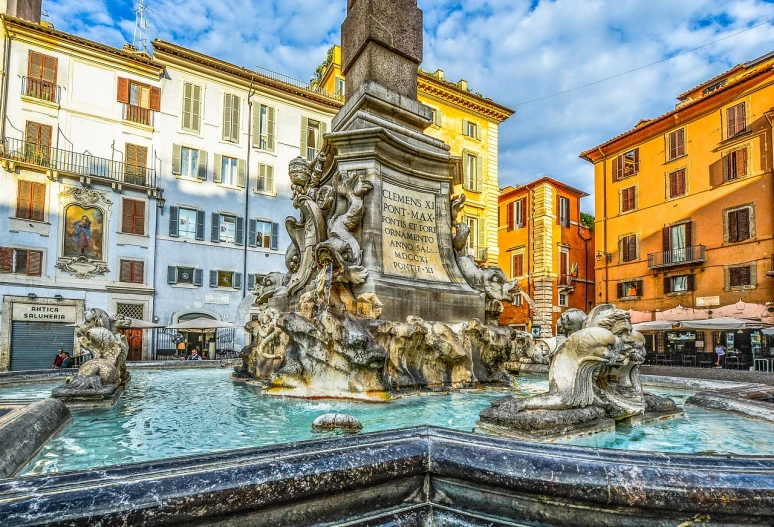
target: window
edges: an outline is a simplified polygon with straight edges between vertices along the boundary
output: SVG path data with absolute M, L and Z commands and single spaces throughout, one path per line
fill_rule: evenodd
M 747 175 L 747 161 L 748 157 L 746 147 L 729 153 L 723 157 L 723 164 L 724 180 L 727 181 L 733 180 Z
M 212 213 L 212 222 L 211 241 L 218 242 L 233 243 L 237 245 L 244 245 L 244 219 L 238 216 Z
M 258 167 L 258 172 L 256 180 L 256 192 L 259 192 L 272 194 L 275 192 L 274 183 L 274 167 L 269 165 L 259 164 Z
M 119 281 L 121 282 L 142 284 L 144 281 L 144 262 L 140 261 L 120 259 L 120 266 Z
M 621 245 L 620 255 L 621 253 L 621 260 L 624 262 L 628 262 L 633 261 L 637 259 L 637 236 L 634 234 L 622 236 L 620 243 Z
M 433 125 L 440 127 L 442 126 L 442 114 L 440 110 L 436 108 L 431 107 Z
M 251 219 L 249 223 L 249 230 L 248 234 L 250 247 L 261 247 L 274 250 L 278 250 L 278 242 L 279 226 L 277 223 L 259 220 L 255 219 Z
M 16 249 L 5 247 L 0 247 L 0 273 L 7 274 L 19 274 L 31 276 L 42 276 L 42 259 L 43 255 L 42 251 L 29 250 L 23 249 Z
M 131 234 L 140 235 L 144 235 L 145 219 L 145 202 L 142 201 L 124 198 L 122 201 L 123 212 L 121 232 Z
M 629 281 L 621 282 L 617 283 L 617 298 L 624 298 L 637 297 L 642 295 L 643 287 L 643 280 L 631 280 Z
M 568 307 L 568 301 L 569 297 L 568 294 L 564 293 L 559 293 L 558 296 L 558 305 L 561 307 Z
M 202 87 L 198 85 L 188 82 L 184 82 L 183 87 L 182 130 L 197 133 L 201 133 L 201 106 L 202 96 L 201 98 Z
M 232 94 L 224 94 L 223 114 L 222 139 L 226 141 L 237 143 L 239 142 L 240 110 L 241 101 L 239 96 Z
M 670 199 L 682 196 L 687 193 L 686 176 L 686 169 L 681 169 L 676 171 L 675 171 L 668 174 L 669 180 L 669 197 Z
M 692 223 L 689 222 L 680 224 L 669 226 L 662 229 L 662 246 L 664 253 L 664 264 L 685 262 L 694 258 L 694 252 L 692 249 Z M 696 256 L 700 255 L 697 252 Z
M 515 294 L 514 295 L 514 300 L 513 305 L 516 306 L 521 306 L 522 304 L 522 295 L 521 293 L 517 293 Z
M 726 131 L 727 133 L 726 138 L 731 138 L 746 131 L 746 112 L 745 103 L 742 102 L 726 110 Z
M 221 178 L 220 182 L 224 185 L 232 186 L 236 186 L 237 172 L 238 166 L 237 159 L 226 156 L 223 156 L 221 163 Z
M 752 268 L 751 266 L 744 266 L 740 267 L 735 267 L 728 269 L 729 273 L 729 283 L 730 287 L 740 287 L 753 285 L 752 279 L 753 275 Z
M 28 74 L 26 85 L 25 94 L 45 101 L 58 102 L 58 93 L 56 84 L 57 80 L 57 76 L 58 58 L 46 55 L 30 50 L 28 62 Z
M 475 257 L 478 247 L 478 219 L 470 216 L 466 216 L 465 220 L 469 227 L 469 235 L 467 241 L 468 247 Z
M 685 155 L 685 129 L 682 128 L 668 134 L 668 160 L 670 161 L 682 156 Z
M 301 155 L 305 157 L 310 162 L 314 161 L 320 148 L 322 147 L 322 136 L 325 132 L 325 124 L 305 117 L 303 117 L 301 131 Z
M 570 227 L 570 201 L 568 198 L 559 196 L 559 224 L 563 227 Z
M 118 90 L 117 101 L 125 104 L 123 116 L 125 120 L 147 125 L 151 125 L 151 111 L 160 111 L 160 88 L 147 85 L 126 78 L 118 77 Z
M 525 222 L 526 198 L 522 198 L 507 205 L 507 230 L 511 231 L 518 228 L 524 228 Z
M 465 152 L 463 153 L 464 185 L 464 189 L 476 192 L 481 192 L 482 166 L 482 162 L 480 156 Z
M 524 253 L 517 253 L 511 255 L 511 276 L 512 278 L 524 276 Z
M 210 287 L 215 288 L 228 288 L 241 289 L 242 285 L 242 273 L 232 272 L 232 271 L 210 270 Z
M 751 230 L 750 213 L 751 209 L 748 207 L 743 208 L 727 212 L 728 237 L 728 241 L 732 243 L 747 240 L 751 238 Z
M 695 275 L 684 275 L 680 276 L 664 277 L 664 293 L 677 293 L 691 291 L 695 289 Z
M 636 187 L 629 187 L 621 190 L 621 213 L 631 211 L 636 209 Z
M 639 171 L 640 160 L 639 157 L 639 147 L 618 156 L 614 162 L 615 167 L 613 172 L 615 180 L 619 180 L 636 175 Z
M 275 151 L 275 108 L 262 104 L 258 104 L 253 107 L 253 146 L 262 150 L 271 151 Z
M 189 239 L 204 240 L 204 211 L 177 207 L 173 205 L 170 209 L 170 226 L 169 233 L 170 237 L 179 237 Z
M 193 179 L 206 180 L 206 160 L 207 156 L 206 152 L 190 148 L 175 144 L 173 148 L 172 173 L 188 179 Z
M 184 267 L 168 266 L 168 284 L 179 284 L 197 286 L 201 286 L 203 282 L 203 273 L 202 269 L 190 267 Z
M 16 217 L 23 219 L 37 221 L 44 221 L 46 188 L 45 184 L 21 180 L 18 181 L 17 200 Z
M 45 166 L 49 164 L 51 158 L 52 126 L 47 125 L 31 121 L 26 122 L 25 136 L 24 161 Z
M 340 96 L 344 96 L 345 92 L 345 80 L 338 75 L 334 77 L 334 91 L 336 95 Z
M 266 275 L 260 274 L 247 274 L 247 290 L 251 290 L 255 288 L 256 284 L 260 284 L 262 282 Z M 253 313 L 251 316 L 251 320 L 258 320 L 258 315 Z
M 148 151 L 147 147 L 126 143 L 125 164 L 124 176 L 126 182 L 139 185 L 146 185 L 146 181 L 147 155 Z
M 480 126 L 476 123 L 463 119 L 463 135 L 471 138 L 481 140 L 481 131 Z

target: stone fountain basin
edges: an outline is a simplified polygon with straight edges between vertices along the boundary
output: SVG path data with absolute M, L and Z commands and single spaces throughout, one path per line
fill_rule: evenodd
M 421 427 L 349 437 L 233 451 L 154 462 L 124 465 L 95 471 L 87 470 L 0 481 L 0 525 L 86 525 L 98 518 L 105 524 L 148 525 L 252 525 L 257 526 L 342 524 L 362 526 L 401 525 L 451 525 L 654 526 L 677 525 L 697 517 L 710 519 L 701 525 L 771 525 L 774 520 L 774 459 L 770 457 L 711 456 L 606 450 L 565 445 L 529 443 L 429 427 Z

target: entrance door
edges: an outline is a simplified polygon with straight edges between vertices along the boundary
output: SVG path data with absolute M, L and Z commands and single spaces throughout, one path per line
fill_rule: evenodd
M 11 371 L 50 369 L 53 364 L 57 350 L 61 348 L 73 355 L 74 339 L 74 327 L 59 323 L 13 321 L 11 331 L 11 346 L 10 367 Z
M 127 361 L 138 361 L 142 360 L 142 354 L 143 334 L 141 329 L 130 329 L 122 330 L 128 342 L 128 354 Z

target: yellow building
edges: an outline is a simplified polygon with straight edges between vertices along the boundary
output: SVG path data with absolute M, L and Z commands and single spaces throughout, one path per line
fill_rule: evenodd
M 631 309 L 635 321 L 661 319 L 678 320 L 730 316 L 771 320 L 770 304 L 774 299 L 771 273 L 774 250 L 772 215 L 772 128 L 774 100 L 774 53 L 735 67 L 678 96 L 676 109 L 653 119 L 640 121 L 634 128 L 580 155 L 594 165 L 596 197 L 596 302 L 614 302 L 624 309 Z
M 470 91 L 464 79 L 455 84 L 445 80 L 443 71 L 439 70 L 432 74 L 420 70 L 418 82 L 418 100 L 432 109 L 434 122 L 424 133 L 443 141 L 451 147 L 451 153 L 462 166 L 453 192 L 466 194 L 467 202 L 462 214 L 471 228 L 469 243 L 471 254 L 481 261 L 496 265 L 499 259 L 497 214 L 499 190 L 498 171 L 498 126 L 513 114 L 514 111 Z M 318 67 L 315 82 L 318 86 L 339 96 L 344 94 L 345 81 L 341 73 L 341 48 L 337 45 L 330 49 L 325 62 Z

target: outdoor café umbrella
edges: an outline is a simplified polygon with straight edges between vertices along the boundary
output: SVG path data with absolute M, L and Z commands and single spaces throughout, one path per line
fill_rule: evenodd
M 173 330 L 190 332 L 207 333 L 222 328 L 235 328 L 234 324 L 217 320 L 201 317 L 194 319 L 188 320 L 167 326 L 167 329 Z
M 680 322 L 680 326 L 684 328 L 696 329 L 715 330 L 721 331 L 726 330 L 742 329 L 747 326 L 748 322 L 744 320 L 728 317 L 720 317 L 714 319 L 698 320 L 684 321 Z
M 149 322 L 143 320 L 127 317 L 123 320 L 129 320 L 131 324 L 126 328 L 120 328 L 123 329 L 150 329 L 161 328 L 165 326 Z
M 639 331 L 651 331 L 668 330 L 672 329 L 673 323 L 674 322 L 661 320 L 657 320 L 655 321 L 650 321 L 632 324 L 632 329 Z

